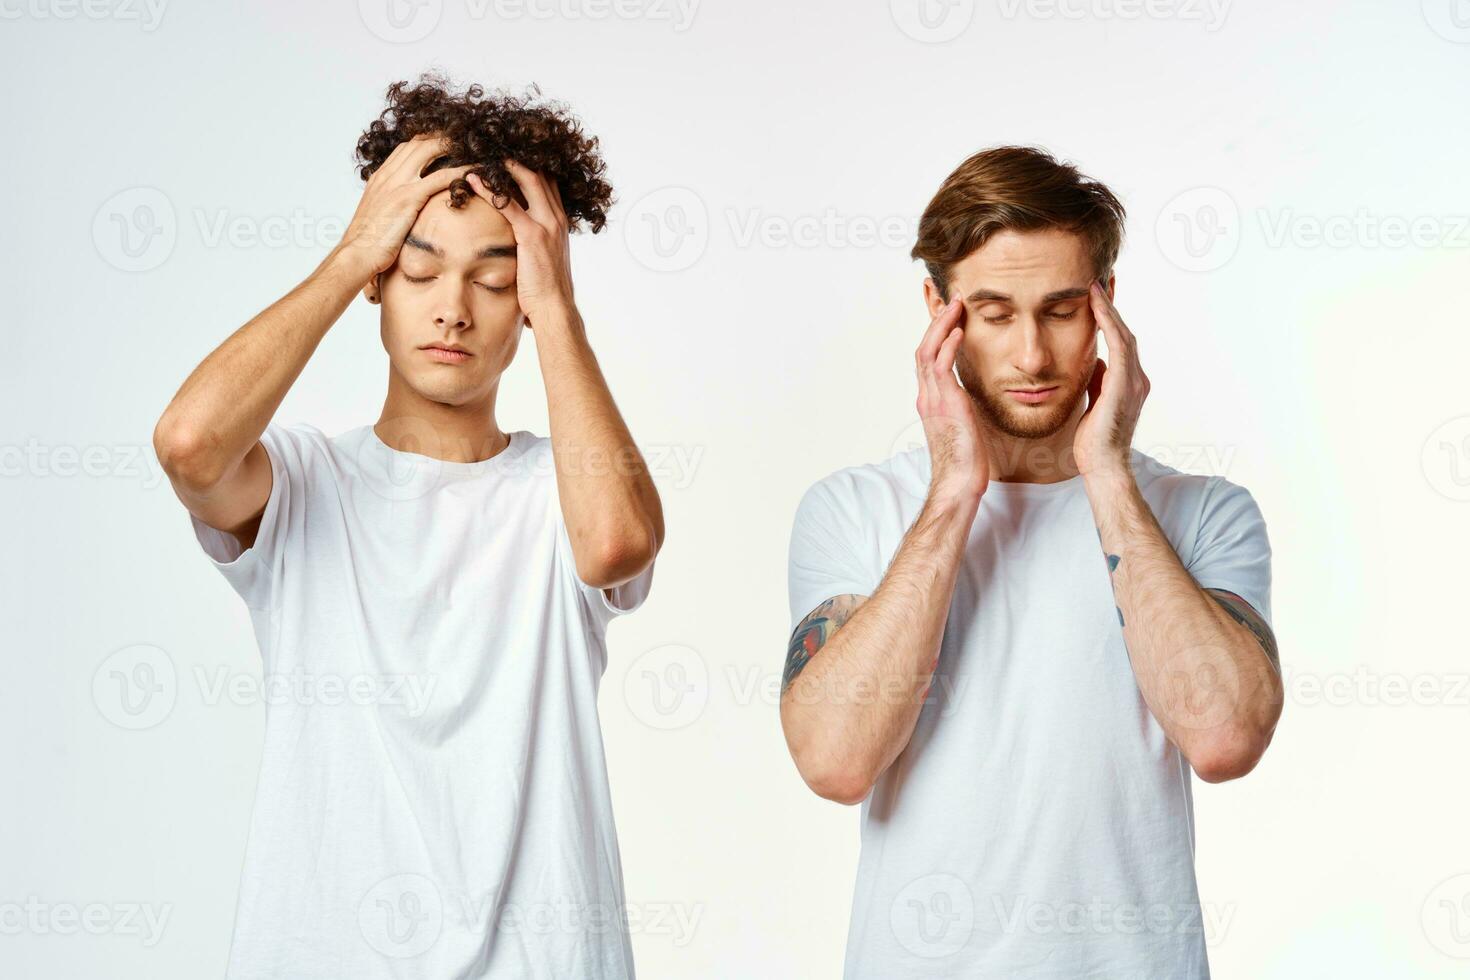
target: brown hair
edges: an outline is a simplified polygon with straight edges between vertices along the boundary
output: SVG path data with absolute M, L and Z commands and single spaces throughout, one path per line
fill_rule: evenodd
M 1108 278 L 1123 241 L 1125 208 L 1106 186 L 1080 173 L 1071 163 L 1059 162 L 1043 148 L 1022 146 L 1002 146 L 980 151 L 967 159 L 947 177 L 921 215 L 917 240 L 910 257 L 923 260 L 942 297 L 948 300 L 950 267 L 985 244 L 994 233 L 1006 229 L 1025 231 L 1056 227 L 1083 235 L 1098 278 Z
M 386 107 L 359 138 L 356 152 L 359 176 L 365 181 L 382 165 L 395 147 L 417 135 L 438 132 L 449 140 L 448 155 L 430 164 L 426 172 L 469 163 L 498 200 L 510 198 L 525 204 L 519 190 L 502 160 L 509 156 L 557 184 L 571 231 L 586 226 L 593 234 L 603 230 L 613 191 L 604 178 L 605 167 L 597 138 L 585 134 L 579 122 L 562 103 L 543 99 L 534 84 L 523 95 L 505 91 L 488 92 L 476 83 L 459 93 L 446 74 L 426 71 L 412 87 L 407 81 L 397 81 L 387 88 Z M 451 207 L 461 208 L 475 193 L 463 176 L 449 184 Z

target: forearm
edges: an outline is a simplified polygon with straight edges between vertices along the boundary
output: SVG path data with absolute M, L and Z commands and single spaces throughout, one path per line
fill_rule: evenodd
M 958 570 L 976 510 L 975 502 L 930 499 L 906 534 L 878 588 L 831 637 L 787 685 L 781 699 L 781 718 L 788 745 L 804 779 L 821 795 L 844 802 L 859 802 L 908 743 L 922 708 L 935 669 Z
M 1154 717 L 1200 776 L 1212 782 L 1241 775 L 1255 765 L 1268 744 L 1280 713 L 1282 689 L 1278 671 L 1258 637 L 1224 610 L 1187 572 L 1130 475 L 1090 478 L 1087 489 L 1114 592 L 1120 624 L 1139 688 Z
M 334 324 L 368 278 L 359 261 L 343 250 L 334 250 L 301 284 L 239 328 L 196 367 L 173 398 L 155 427 L 154 442 L 164 466 L 187 483 L 208 488 L 241 461 L 259 438 L 328 329 Z
M 641 454 L 615 404 L 575 306 L 568 306 L 551 316 L 542 315 L 535 321 L 534 336 L 546 393 L 559 499 L 580 575 L 589 584 L 606 588 L 628 580 L 646 568 L 663 542 L 664 528 L 660 499 Z

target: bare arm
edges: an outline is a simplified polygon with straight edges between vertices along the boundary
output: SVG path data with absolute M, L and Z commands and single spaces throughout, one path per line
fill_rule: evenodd
M 390 267 L 424 202 L 469 168 L 450 168 L 419 179 L 422 168 L 441 152 L 440 141 L 421 137 L 398 146 L 370 179 L 357 211 L 342 240 L 304 282 L 234 332 L 189 375 L 156 424 L 153 437 L 157 456 L 182 502 L 204 523 L 236 535 L 243 548 L 251 547 L 272 485 L 271 468 L 259 438 L 323 337 L 361 288 L 378 272 Z
M 470 181 L 475 190 L 509 219 L 517 239 L 517 291 L 522 311 L 533 332 L 546 394 L 559 500 L 580 578 L 588 585 L 606 590 L 635 578 L 652 563 L 665 535 L 660 499 L 641 454 L 617 408 L 586 335 L 583 321 L 573 299 L 569 263 L 568 223 L 556 184 L 512 160 L 506 164 L 528 201 L 524 210 L 513 200 L 498 201 L 476 176 Z
M 917 405 L 930 447 L 931 481 L 928 499 L 897 550 L 873 596 L 836 596 L 815 609 L 795 630 L 788 650 L 780 710 L 788 747 L 805 782 L 822 797 L 849 804 L 861 801 L 909 742 L 934 671 L 961 559 L 988 477 L 988 463 L 970 401 L 953 374 L 954 357 L 962 335 L 963 306 L 951 302 L 932 322 L 915 356 L 919 391 Z
M 825 601 L 796 628 L 788 651 L 781 703 L 781 719 L 789 749 L 803 778 L 818 795 L 843 803 L 858 803 L 909 742 L 936 665 L 959 564 L 975 511 L 968 501 L 930 498 L 904 539 L 878 588 L 870 598 L 847 595 Z
M 1088 491 L 1109 568 L 1127 649 L 1140 690 L 1153 715 L 1202 780 L 1218 782 L 1243 776 L 1257 764 L 1270 742 L 1282 707 L 1283 695 L 1274 636 L 1256 611 L 1233 593 L 1202 589 L 1185 569 L 1133 481 L 1089 482 Z
M 153 437 L 156 453 L 182 503 L 205 524 L 233 533 L 245 549 L 251 546 L 272 485 L 270 464 L 259 437 L 326 332 L 362 285 L 346 256 L 334 252 L 301 284 L 232 334 L 190 374 L 157 423 Z
M 1097 368 L 1092 391 L 1093 399 L 1077 431 L 1075 448 L 1114 590 L 1119 619 L 1139 689 L 1156 720 L 1202 780 L 1217 782 L 1245 775 L 1256 765 L 1269 743 L 1282 708 L 1283 694 L 1275 639 L 1259 613 L 1233 593 L 1202 589 L 1182 564 L 1141 493 L 1129 466 L 1129 443 L 1150 384 L 1138 363 L 1136 340 L 1099 284 L 1091 292 L 1092 310 L 1107 339 L 1112 365 Z

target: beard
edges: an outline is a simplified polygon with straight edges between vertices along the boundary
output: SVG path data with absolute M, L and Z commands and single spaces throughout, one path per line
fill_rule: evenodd
M 961 382 L 981 416 L 992 427 L 1010 437 L 1021 439 L 1042 439 L 1054 435 L 1066 425 L 1086 393 L 1096 365 L 1095 350 L 1094 356 L 1086 362 L 1085 368 L 1073 379 L 1053 372 L 1036 378 L 1008 378 L 987 387 L 961 353 L 956 362 Z M 1030 406 L 1016 402 L 1004 393 L 1007 388 L 1026 387 L 1045 387 L 1055 385 L 1061 390 L 1044 405 Z

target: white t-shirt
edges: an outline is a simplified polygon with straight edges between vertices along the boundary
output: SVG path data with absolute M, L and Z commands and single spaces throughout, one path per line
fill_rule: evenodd
M 634 973 L 596 699 L 606 660 L 604 630 L 612 617 L 639 607 L 649 592 L 653 569 L 608 593 L 579 581 L 559 504 L 549 439 L 517 430 L 505 450 L 485 462 L 455 463 L 389 448 L 368 425 L 328 438 L 313 426 L 270 424 L 262 436 L 274 479 L 255 544 L 242 553 L 235 538 L 191 517 L 198 542 L 249 607 L 265 674 L 265 744 L 243 871 L 228 973 L 229 978 L 632 978 Z
M 954 591 L 934 682 L 909 743 L 862 804 L 862 846 L 845 958 L 847 980 L 955 977 L 1189 980 L 1208 978 L 1205 933 L 1195 881 L 1191 770 L 1149 711 L 1132 673 L 1093 516 L 1081 477 L 1054 484 L 989 483 L 972 528 Z M 812 485 L 799 504 L 790 546 L 789 593 L 792 628 L 825 599 L 842 594 L 872 595 L 924 501 L 930 477 L 926 446 L 877 464 L 845 468 Z M 1143 494 L 1187 569 L 1201 586 L 1235 592 L 1269 620 L 1269 547 L 1263 519 L 1248 491 L 1221 478 L 1185 475 L 1135 451 L 1132 464 Z

